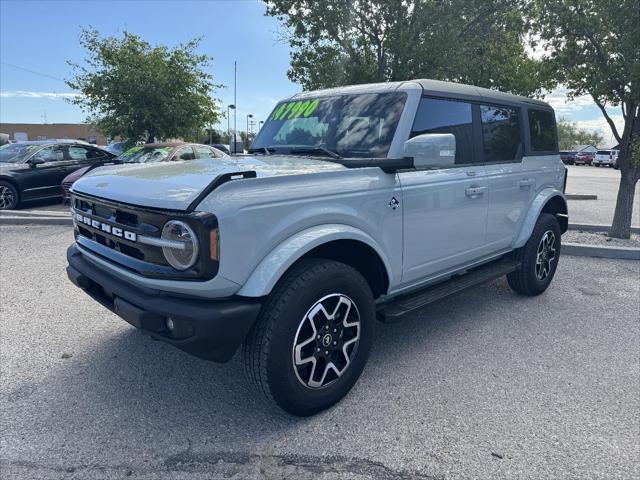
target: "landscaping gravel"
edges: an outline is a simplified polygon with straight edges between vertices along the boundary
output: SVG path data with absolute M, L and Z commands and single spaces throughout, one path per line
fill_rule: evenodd
M 629 247 L 640 248 L 640 235 L 631 233 L 631 239 L 620 239 L 608 237 L 606 232 L 589 232 L 578 230 L 568 230 L 562 237 L 562 243 L 575 243 L 591 245 L 597 245 L 621 247 Z

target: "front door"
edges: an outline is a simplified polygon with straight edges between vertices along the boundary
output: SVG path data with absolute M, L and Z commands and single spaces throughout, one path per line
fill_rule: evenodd
M 473 122 L 473 106 L 468 102 L 450 99 L 423 97 L 418 109 L 412 132 L 413 136 L 426 133 L 452 133 L 456 139 L 455 164 L 453 168 L 399 172 L 399 177 L 403 195 L 402 199 L 404 216 L 403 284 L 411 284 L 469 263 L 484 255 L 486 248 L 486 226 L 488 210 L 488 183 L 485 169 L 481 162 L 477 146 L 480 132 Z
M 68 161 L 65 156 L 65 146 L 61 145 L 56 145 L 43 148 L 36 153 L 32 158 L 42 159 L 44 163 L 35 165 L 22 175 L 22 199 L 32 199 L 60 195 L 61 193 L 61 181 L 66 174 Z

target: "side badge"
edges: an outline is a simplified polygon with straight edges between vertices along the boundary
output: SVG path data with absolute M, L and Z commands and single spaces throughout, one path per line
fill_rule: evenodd
M 394 197 L 393 196 L 388 205 L 392 210 L 396 210 L 397 209 L 399 205 L 399 201 Z

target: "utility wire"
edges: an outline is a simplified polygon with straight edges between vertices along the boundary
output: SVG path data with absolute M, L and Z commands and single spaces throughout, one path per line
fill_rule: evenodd
M 23 67 L 6 62 L 0 60 L 0 64 L 8 66 L 28 72 L 34 74 L 38 75 L 63 82 L 65 82 L 65 80 L 60 78 L 36 71 Z

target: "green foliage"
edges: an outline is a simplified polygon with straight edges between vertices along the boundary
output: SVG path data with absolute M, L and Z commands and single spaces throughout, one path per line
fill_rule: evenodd
M 597 132 L 590 131 L 583 129 L 579 129 L 575 123 L 568 121 L 564 119 L 560 119 L 557 124 L 558 134 L 558 138 L 560 150 L 570 150 L 577 145 L 585 145 L 602 146 L 604 140 L 604 136 Z
M 306 90 L 350 84 L 423 78 L 429 78 L 461 82 L 528 95 L 541 92 L 544 85 L 539 76 L 539 64 L 525 54 L 523 38 L 527 27 L 515 0 L 452 0 L 448 1 L 428 0 L 265 0 L 268 15 L 278 18 L 286 28 L 284 34 L 292 49 L 291 65 L 288 75 L 291 80 L 302 84 Z
M 624 102 L 640 103 L 640 2 L 636 0 L 532 0 L 530 6 L 531 27 L 537 36 L 533 46 L 544 49 L 549 67 L 545 71 L 555 83 L 561 83 L 568 87 L 575 96 L 586 94 L 591 95 L 598 103 L 616 106 Z
M 122 37 L 101 37 L 97 29 L 82 30 L 79 41 L 88 53 L 83 65 L 71 63 L 74 73 L 66 82 L 69 87 L 82 93 L 71 101 L 88 112 L 90 122 L 95 124 L 106 136 L 126 138 L 135 141 L 144 139 L 189 137 L 206 125 L 215 123 L 220 115 L 212 96 L 219 85 L 214 85 L 212 75 L 205 70 L 211 60 L 208 56 L 195 53 L 200 40 L 195 39 L 171 49 L 162 45 L 153 46 L 135 35 L 125 31 Z
M 615 138 L 621 144 L 617 164 L 621 172 L 621 182 L 610 235 L 619 238 L 629 238 L 635 185 L 640 177 L 640 163 L 637 156 L 640 133 L 640 0 L 527 0 L 528 14 L 535 47 L 540 48 L 545 52 L 544 71 L 548 82 L 567 86 L 570 90 L 570 96 L 588 94 L 594 99 L 608 123 Z M 624 128 L 620 133 L 607 110 L 607 106 L 620 106 L 624 121 Z

